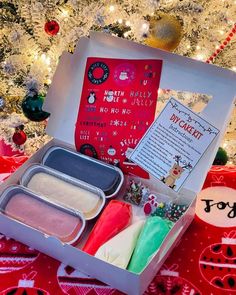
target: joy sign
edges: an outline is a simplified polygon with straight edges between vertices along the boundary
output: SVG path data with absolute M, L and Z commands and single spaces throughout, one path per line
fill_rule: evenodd
M 210 187 L 201 191 L 197 198 L 196 213 L 200 218 L 206 222 L 216 226 L 223 227 L 228 227 L 235 226 L 236 216 L 236 190 L 226 187 L 221 186 L 217 187 Z

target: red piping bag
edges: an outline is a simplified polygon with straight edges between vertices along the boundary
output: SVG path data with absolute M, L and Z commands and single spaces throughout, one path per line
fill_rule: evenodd
M 82 250 L 91 255 L 95 255 L 95 254 L 100 247 L 102 245 L 120 232 L 130 224 L 132 219 L 132 209 L 131 205 L 117 200 L 112 200 L 107 206 L 93 228 L 89 235 L 88 239 L 85 244 Z

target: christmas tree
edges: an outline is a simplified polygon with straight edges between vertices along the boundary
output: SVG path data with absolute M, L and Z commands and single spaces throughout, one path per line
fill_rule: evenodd
M 101 31 L 174 52 L 182 55 L 218 65 L 236 71 L 236 62 L 235 51 L 236 46 L 235 37 L 236 28 L 235 26 L 236 4 L 234 0 L 168 0 L 164 1 L 150 0 L 139 1 L 135 0 L 100 1 L 80 0 L 13 0 L 0 2 L 0 95 L 0 137 L 6 142 L 30 155 L 50 139 L 45 133 L 46 119 L 50 115 L 42 111 L 42 105 L 53 75 L 62 52 L 66 50 L 72 53 L 77 42 L 81 36 L 87 36 L 91 30 Z M 235 161 L 234 155 L 235 137 L 235 127 L 236 123 L 233 116 L 228 129 L 223 146 L 227 151 L 231 161 Z M 194 103 L 206 102 L 206 96 L 202 95 L 195 97 Z M 165 100 L 166 92 L 160 90 L 160 101 Z M 193 98 L 189 97 L 189 105 L 193 104 Z

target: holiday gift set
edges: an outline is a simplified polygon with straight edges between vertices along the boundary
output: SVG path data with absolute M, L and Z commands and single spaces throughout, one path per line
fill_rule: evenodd
M 130 295 L 142 294 L 168 255 L 180 238 L 192 220 L 196 195 L 200 190 L 223 135 L 233 106 L 235 91 L 235 76 L 233 72 L 166 52 L 100 33 L 91 33 L 90 38 L 81 38 L 73 55 L 65 52 L 61 58 L 46 99 L 44 110 L 51 113 L 46 132 L 54 138 L 36 153 L 0 187 L 0 232 L 18 240 L 94 277 Z M 158 88 L 180 90 L 211 95 L 213 97 L 199 116 L 172 97 L 154 122 L 155 113 L 158 109 L 157 93 Z

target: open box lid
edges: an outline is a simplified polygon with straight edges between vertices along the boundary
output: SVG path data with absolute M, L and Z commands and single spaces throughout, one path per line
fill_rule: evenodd
M 202 112 L 201 117 L 206 120 L 220 130 L 220 134 L 216 137 L 198 163 L 185 183 L 183 187 L 196 193 L 200 191 L 207 173 L 212 163 L 219 145 L 223 136 L 232 110 L 234 105 L 234 98 L 236 94 L 236 75 L 234 72 L 188 58 L 123 39 L 102 33 L 92 32 L 90 38 L 82 37 L 77 44 L 74 54 L 64 52 L 61 57 L 46 99 L 44 106 L 44 110 L 51 113 L 47 128 L 47 133 L 55 138 L 74 146 L 74 135 L 81 94 L 83 85 L 84 75 L 87 57 L 102 57 L 132 59 L 159 59 L 163 60 L 163 64 L 160 85 L 160 89 L 168 89 L 198 93 L 205 93 L 213 97 Z

